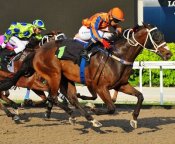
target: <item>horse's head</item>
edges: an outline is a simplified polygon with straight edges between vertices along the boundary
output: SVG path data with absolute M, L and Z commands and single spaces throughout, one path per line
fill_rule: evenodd
M 24 50 L 31 51 L 35 51 L 33 50 L 37 49 L 45 43 L 46 43 L 52 40 L 61 40 L 66 39 L 66 37 L 64 33 L 57 31 L 52 31 L 52 32 L 45 34 L 41 40 L 36 39 L 35 37 L 31 37 L 29 40 L 29 42 L 26 46 L 26 49 Z
M 171 58 L 172 54 L 169 49 L 165 41 L 163 33 L 160 32 L 157 27 L 154 26 L 149 24 L 143 24 L 142 26 L 138 26 L 138 25 L 132 29 L 128 30 L 128 32 L 126 33 L 124 33 L 124 37 L 127 39 L 129 44 L 133 46 L 137 46 L 140 45 L 142 47 L 154 52 L 159 55 L 162 59 L 167 60 Z
M 57 31 L 52 31 L 52 32 L 47 34 L 44 36 L 43 37 L 40 43 L 40 46 L 44 45 L 43 44 L 52 40 L 61 40 L 59 41 L 66 39 L 66 37 L 64 33 Z

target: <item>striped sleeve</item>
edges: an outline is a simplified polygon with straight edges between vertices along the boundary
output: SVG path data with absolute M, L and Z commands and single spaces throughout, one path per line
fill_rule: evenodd
M 98 32 L 100 24 L 102 23 L 102 19 L 99 15 L 98 17 L 94 17 L 91 22 L 91 31 L 93 39 L 95 39 L 96 41 L 96 39 L 101 42 L 102 41 L 102 37 L 100 36 Z

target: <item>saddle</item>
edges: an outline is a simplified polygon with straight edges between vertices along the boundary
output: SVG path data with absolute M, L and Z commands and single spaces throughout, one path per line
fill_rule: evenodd
M 80 65 L 81 59 L 81 54 L 84 49 L 84 45 L 76 40 L 74 39 L 67 39 L 60 42 L 57 42 L 58 46 L 56 47 L 58 47 L 55 53 L 55 55 L 58 59 L 65 60 L 70 60 L 79 65 Z M 98 50 L 99 52 L 99 50 L 95 45 L 88 53 L 89 57 L 90 56 L 94 55 Z

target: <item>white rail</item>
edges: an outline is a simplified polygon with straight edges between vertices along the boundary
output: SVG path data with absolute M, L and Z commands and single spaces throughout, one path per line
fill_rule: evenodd
M 142 86 L 142 73 L 143 69 L 149 69 L 149 78 L 150 84 L 149 84 L 151 88 L 151 69 L 160 69 L 160 104 L 163 105 L 163 95 L 164 97 L 163 90 L 163 69 L 175 69 L 175 61 L 142 61 L 138 62 L 134 62 L 133 68 L 135 69 L 139 69 L 139 85 L 141 93 L 143 91 Z

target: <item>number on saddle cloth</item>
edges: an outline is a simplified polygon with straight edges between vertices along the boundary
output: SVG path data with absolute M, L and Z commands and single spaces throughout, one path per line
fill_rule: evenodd
M 77 62 L 77 59 L 79 59 L 81 50 L 83 49 L 83 47 L 80 43 L 75 40 L 71 39 L 67 39 L 65 40 L 60 42 L 59 40 L 58 43 L 58 48 L 56 52 L 55 53 L 55 57 L 56 55 L 58 59 L 66 60 L 70 60 L 74 62 Z

